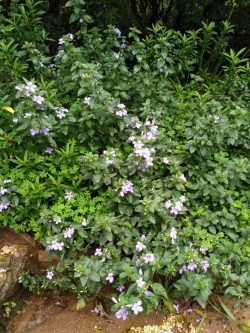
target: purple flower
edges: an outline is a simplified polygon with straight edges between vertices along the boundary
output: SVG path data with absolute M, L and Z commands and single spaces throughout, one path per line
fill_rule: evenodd
M 217 124 L 220 122 L 220 117 L 216 115 L 215 117 L 214 115 L 214 123 Z
M 58 218 L 54 220 L 55 224 L 58 224 L 62 222 L 61 218 Z
M 124 197 L 124 195 L 128 193 L 128 192 L 133 193 L 133 183 L 130 181 L 124 181 L 123 186 L 122 184 L 122 188 L 120 192 L 120 196 L 123 197 Z
M 179 304 L 173 304 L 173 306 L 177 313 L 179 313 Z
M 125 286 L 123 285 L 119 286 L 116 288 L 117 291 L 122 292 L 125 288 Z
M 56 60 L 57 59 L 61 58 L 64 54 L 66 52 L 63 50 L 59 50 L 57 54 L 55 56 Z M 50 66 L 49 64 L 50 68 L 52 68 L 51 66 Z M 52 66 L 54 67 L 56 65 Z
M 74 35 L 72 33 L 68 33 L 67 35 L 71 41 L 72 40 L 74 39 Z
M 43 97 L 39 95 L 34 95 L 32 98 L 32 100 L 38 104 L 42 104 L 44 101 L 44 97 Z
M 116 32 L 117 36 L 117 38 L 120 38 L 121 36 L 121 32 L 119 28 L 115 28 L 114 31 Z
M 153 295 L 153 293 L 151 291 L 147 290 L 144 292 L 145 295 L 149 297 Z
M 111 273 L 110 272 L 106 278 L 106 280 L 110 282 L 111 283 L 113 283 L 114 279 L 114 276 L 112 272 Z
M 183 274 L 183 273 L 187 272 L 187 267 L 188 266 L 184 265 L 179 269 L 179 274 Z
M 0 196 L 2 196 L 9 191 L 5 188 L 1 187 L 0 190 Z
M 133 49 L 131 53 L 133 54 L 131 55 L 136 55 L 136 51 L 134 50 Z
M 54 272 L 50 271 L 51 272 L 47 272 L 47 278 L 51 280 L 53 278 L 54 274 Z
M 11 183 L 11 180 L 6 178 L 6 180 L 5 178 L 3 182 L 4 184 Z
M 30 131 L 31 136 L 34 136 L 38 134 L 39 132 L 39 131 L 33 128 L 31 128 Z
M 144 257 L 144 263 L 147 264 L 154 261 L 155 258 L 153 253 L 147 253 Z
M 66 199 L 64 200 L 69 200 L 73 199 L 73 196 L 72 192 L 67 192 L 64 197 Z
M 190 307 L 189 309 L 188 307 L 187 313 L 191 315 L 193 313 L 193 309 Z
M 192 261 L 191 261 L 187 267 L 187 269 L 192 271 L 196 269 L 197 268 L 197 264 Z
M 123 306 L 119 309 L 121 310 L 119 310 L 115 313 L 115 317 L 118 319 L 126 320 L 128 315 L 127 311 L 126 310 L 125 306 Z
M 62 242 L 58 242 L 57 240 L 53 240 L 51 243 L 51 245 L 47 246 L 47 250 L 57 250 L 61 251 L 64 245 L 64 243 Z
M 97 248 L 94 255 L 96 256 L 100 256 L 101 258 L 102 254 L 102 249 L 101 248 Z
M 120 46 L 120 48 L 124 49 L 125 48 L 126 48 L 125 42 L 124 44 L 123 42 Z
M 40 129 L 40 134 L 45 135 L 45 136 L 48 135 L 49 131 L 49 128 L 45 127 L 44 127 Z
M 55 108 L 54 110 L 56 114 L 56 117 L 60 119 L 64 118 L 65 117 L 67 112 L 68 112 L 68 109 L 64 108 L 65 107 L 61 107 L 59 108 Z
M 146 245 L 142 244 L 144 243 L 138 242 L 137 241 L 136 247 L 136 251 L 138 252 L 142 252 L 145 248 L 146 250 Z
M 173 226 L 170 231 L 170 237 L 172 240 L 172 244 L 174 244 L 176 239 L 177 239 L 177 231 Z
M 209 267 L 209 262 L 207 260 L 203 260 L 205 261 L 202 261 L 201 265 L 201 269 L 205 272 L 207 272 L 207 270 Z
M 66 239 L 67 238 L 71 238 L 73 235 L 75 231 L 75 229 L 73 228 L 69 228 L 65 230 L 64 233 L 64 238 Z
M 60 45 L 63 45 L 65 42 L 63 38 L 60 38 L 58 41 L 59 46 Z
M 136 316 L 138 313 L 143 311 L 142 303 L 140 300 L 138 301 L 132 305 L 132 310 Z
M 168 200 L 167 202 L 166 200 L 165 207 L 168 209 L 172 207 L 172 204 L 170 200 Z
M 208 248 L 202 245 L 200 248 L 200 252 L 203 254 L 206 254 L 206 251 L 208 251 Z
M 0 205 L 0 212 L 2 212 L 2 211 L 7 209 L 9 206 L 11 202 L 9 201 L 3 201 L 5 202 L 1 202 Z
M 37 87 L 36 85 L 31 82 L 28 82 L 25 87 L 28 92 L 34 93 Z
M 146 282 L 142 280 L 142 276 L 140 279 L 136 280 L 136 283 L 139 288 L 142 288 L 145 284 Z
M 85 217 L 82 221 L 82 226 L 87 226 L 89 222 Z
M 53 153 L 53 148 L 49 147 L 48 147 L 44 149 L 44 152 L 50 155 L 51 154 Z
M 83 103 L 89 106 L 90 106 L 91 102 L 91 97 L 85 97 L 83 102 L 85 102 Z

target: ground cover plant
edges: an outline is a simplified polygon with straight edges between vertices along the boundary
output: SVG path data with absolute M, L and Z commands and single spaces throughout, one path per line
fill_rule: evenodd
M 227 46 L 233 27 L 226 21 L 219 27 L 204 23 L 199 30 L 182 33 L 157 25 L 151 28 L 144 39 L 136 28 L 131 28 L 128 36 L 124 36 L 118 27 L 109 26 L 105 31 L 89 27 L 90 18 L 84 10 L 82 1 L 69 1 L 66 5 L 72 13 L 74 32 L 70 31 L 54 42 L 42 27 L 40 2 L 27 1 L 26 5 L 19 5 L 8 19 L 1 18 L 0 30 L 1 88 L 0 147 L 1 151 L 0 192 L 0 224 L 17 230 L 29 232 L 46 247 L 52 257 L 57 256 L 57 264 L 51 265 L 42 277 L 34 277 L 27 272 L 19 281 L 32 290 L 70 290 L 79 296 L 78 308 L 82 307 L 89 296 L 99 292 L 105 284 L 112 288 L 113 309 L 118 318 L 126 319 L 129 314 L 148 313 L 154 306 L 171 308 L 180 296 L 195 300 L 204 308 L 212 291 L 222 292 L 238 301 L 249 296 L 249 257 L 250 253 L 249 234 L 250 200 L 249 123 L 249 66 L 244 49 L 237 51 L 229 50 Z

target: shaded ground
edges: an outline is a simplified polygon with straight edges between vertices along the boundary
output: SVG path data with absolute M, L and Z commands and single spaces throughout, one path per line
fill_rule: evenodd
M 70 295 L 57 295 L 55 296 L 28 296 L 25 300 L 20 314 L 16 315 L 11 321 L 8 326 L 7 333 L 103 333 L 121 333 L 126 332 L 132 327 L 157 324 L 158 325 L 162 323 L 164 319 L 164 315 L 155 310 L 146 317 L 140 316 L 131 317 L 126 321 L 122 321 L 115 318 L 104 305 L 105 314 L 102 318 L 92 311 L 98 303 L 98 299 L 93 299 L 89 301 L 85 308 L 79 311 L 76 310 L 76 299 Z M 205 333 L 243 333 L 238 327 L 238 322 L 250 320 L 250 306 L 243 305 L 239 308 L 233 309 L 232 304 L 226 303 L 238 320 L 232 322 L 227 319 L 222 317 L 216 312 L 208 308 L 204 329 L 199 332 Z M 171 332 L 189 333 L 187 327 L 192 323 L 194 327 L 198 326 L 198 321 L 201 310 L 196 306 L 193 307 L 193 314 L 188 314 L 186 310 L 185 303 L 180 304 L 180 313 L 184 320 L 184 328 L 180 330 L 175 330 Z M 160 332 L 160 328 L 158 331 L 149 331 L 152 332 Z

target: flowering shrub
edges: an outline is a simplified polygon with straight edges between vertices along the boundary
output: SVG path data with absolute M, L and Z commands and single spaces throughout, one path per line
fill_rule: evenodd
M 76 293 L 79 298 L 78 307 L 83 306 L 87 297 L 100 291 L 104 284 L 112 288 L 113 309 L 117 318 L 126 319 L 129 314 L 147 313 L 153 308 L 181 295 L 195 300 L 204 307 L 212 290 L 224 290 L 226 295 L 241 299 L 249 290 L 249 185 L 249 96 L 248 91 L 249 67 L 230 62 L 224 66 L 224 76 L 210 82 L 206 74 L 195 72 L 198 61 L 199 39 L 155 26 L 147 38 L 141 40 L 139 31 L 132 29 L 128 40 L 118 28 L 110 27 L 103 34 L 95 28 L 90 30 L 82 23 L 76 35 L 69 33 L 59 38 L 57 54 L 44 57 L 38 72 L 35 67 L 28 78 L 5 85 L 6 96 L 2 96 L 1 105 L 10 104 L 16 113 L 2 112 L 0 120 L 0 143 L 2 168 L 0 172 L 0 223 L 21 231 L 31 231 L 52 255 L 58 257 L 58 264 L 50 266 L 41 278 L 35 278 L 27 273 L 21 281 L 31 289 L 64 289 Z M 186 83 L 185 76 L 190 78 Z

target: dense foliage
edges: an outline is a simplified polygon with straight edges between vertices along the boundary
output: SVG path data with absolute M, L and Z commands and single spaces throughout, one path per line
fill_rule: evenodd
M 27 274 L 22 277 L 23 284 L 33 290 L 71 290 L 79 296 L 79 307 L 83 306 L 87 297 L 99 291 L 106 284 L 113 288 L 116 317 L 124 319 L 130 313 L 149 312 L 154 306 L 168 305 L 180 295 L 195 300 L 204 307 L 213 289 L 239 299 L 250 294 L 249 260 L 250 254 L 249 233 L 250 204 L 249 115 L 249 63 L 240 57 L 245 51 L 228 50 L 228 39 L 234 28 L 226 21 L 218 32 L 213 23 L 203 25 L 199 30 L 182 33 L 156 25 L 151 28 L 146 38 L 142 38 L 139 30 L 131 28 L 127 38 L 117 27 L 110 26 L 104 31 L 87 27 L 91 19 L 84 10 L 79 11 L 73 0 L 66 4 L 72 15 L 71 19 L 79 28 L 76 34 L 68 33 L 58 39 L 58 48 L 52 56 L 48 46 L 53 43 L 41 24 L 40 2 L 28 0 L 26 5 L 18 7 L 9 19 L 2 19 L 0 30 L 1 91 L 0 138 L 0 224 L 21 231 L 31 232 L 47 249 L 55 259 L 44 276 L 38 278 Z

